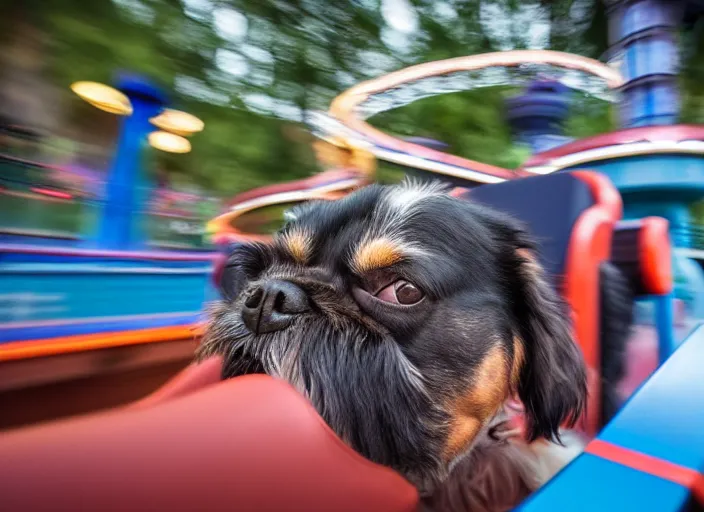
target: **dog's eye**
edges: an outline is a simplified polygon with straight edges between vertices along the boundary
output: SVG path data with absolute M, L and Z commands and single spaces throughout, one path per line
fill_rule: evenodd
M 413 305 L 420 301 L 423 297 L 422 292 L 415 286 L 411 283 L 403 280 L 399 280 L 379 291 L 376 296 L 377 298 L 386 302 L 404 305 Z

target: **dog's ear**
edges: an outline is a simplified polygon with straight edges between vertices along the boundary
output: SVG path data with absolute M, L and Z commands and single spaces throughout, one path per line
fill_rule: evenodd
M 513 245 L 511 281 L 510 283 L 517 342 L 522 343 L 523 361 L 518 376 L 517 391 L 525 407 L 527 434 L 531 441 L 541 437 L 559 441 L 559 429 L 563 424 L 574 425 L 584 410 L 587 396 L 586 371 L 582 355 L 573 338 L 569 312 L 552 285 L 547 281 L 544 271 L 536 258 L 529 241 Z

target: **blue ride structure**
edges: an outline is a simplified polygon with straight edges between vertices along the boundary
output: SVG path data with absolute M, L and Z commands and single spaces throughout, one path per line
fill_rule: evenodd
M 610 178 L 624 198 L 624 219 L 638 219 L 652 214 L 668 219 L 674 244 L 675 296 L 686 304 L 688 316 L 698 319 L 704 318 L 704 279 L 701 228 L 692 215 L 692 206 L 704 198 L 704 130 L 700 125 L 677 125 L 680 112 L 680 94 L 678 89 L 679 51 L 676 32 L 683 23 L 683 16 L 700 16 L 704 4 L 699 2 L 646 0 L 634 1 L 607 1 L 610 49 L 607 54 L 610 64 L 619 70 L 625 81 L 619 88 L 622 97 L 618 104 L 618 112 L 622 130 L 576 141 L 535 154 L 522 166 L 526 171 L 539 174 L 588 168 L 602 172 Z
M 156 130 L 153 122 L 168 106 L 167 94 L 144 77 L 124 74 L 117 78 L 116 87 L 127 99 L 125 109 L 97 223 L 84 239 L 60 239 L 51 234 L 29 235 L 20 231 L 4 236 L 7 242 L 0 241 L 0 352 L 0 392 L 16 403 L 15 411 L 35 407 L 25 417 L 36 417 L 46 405 L 26 397 L 36 386 L 63 383 L 133 371 L 137 368 L 151 367 L 154 371 L 144 383 L 134 378 L 132 398 L 148 392 L 190 361 L 204 304 L 216 296 L 211 284 L 214 252 L 199 250 L 165 250 L 148 247 L 145 229 L 149 195 L 153 188 L 145 168 L 149 134 Z M 36 378 L 39 373 L 54 375 L 51 382 Z M 102 402 L 92 400 L 91 409 Z
M 150 150 L 146 137 L 156 129 L 150 121 L 162 112 L 168 103 L 165 93 L 147 79 L 132 75 L 120 75 L 116 86 L 130 101 L 131 114 L 123 116 L 116 149 L 108 176 L 97 225 L 93 233 L 73 247 L 48 246 L 29 243 L 0 244 L 0 272 L 3 282 L 3 303 L 12 302 L 0 310 L 0 343 L 47 340 L 47 348 L 52 338 L 117 332 L 193 324 L 207 297 L 213 254 L 208 252 L 148 250 L 145 229 L 147 202 L 152 189 L 145 166 L 145 153 Z

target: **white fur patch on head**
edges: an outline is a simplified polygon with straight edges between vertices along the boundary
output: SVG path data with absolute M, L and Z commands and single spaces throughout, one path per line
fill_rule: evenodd
M 390 188 L 385 200 L 391 209 L 397 211 L 399 215 L 407 214 L 420 202 L 430 198 L 443 196 L 447 194 L 448 188 L 444 183 L 437 181 L 429 182 L 425 182 L 412 178 L 407 177 L 397 186 Z
M 316 199 L 313 199 L 296 204 L 288 209 L 282 214 L 286 222 L 293 222 L 300 219 L 306 213 L 314 208 L 323 201 Z

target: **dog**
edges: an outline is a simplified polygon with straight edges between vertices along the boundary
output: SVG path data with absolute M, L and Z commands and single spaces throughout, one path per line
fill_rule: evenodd
M 492 485 L 502 487 L 513 477 L 518 501 L 552 475 L 552 469 L 537 476 L 539 446 L 560 447 L 561 428 L 573 426 L 584 410 L 587 392 L 585 366 L 579 349 L 574 342 L 567 308 L 543 274 L 531 237 L 520 222 L 484 206 L 450 197 L 443 185 L 408 181 L 394 186 L 371 185 L 335 201 L 311 201 L 291 210 L 288 222 L 269 244 L 249 244 L 236 248 L 221 276 L 223 299 L 211 307 L 207 329 L 197 355 L 201 359 L 216 354 L 224 355 L 223 379 L 251 373 L 264 373 L 285 380 L 307 397 L 330 427 L 348 445 L 373 462 L 390 467 L 415 485 L 428 506 L 441 509 L 504 510 L 501 504 L 492 505 L 487 481 L 493 475 L 507 473 Z M 515 395 L 522 401 L 525 421 L 524 436 L 507 427 L 504 404 Z M 464 497 L 459 505 L 442 490 L 455 486 Z

